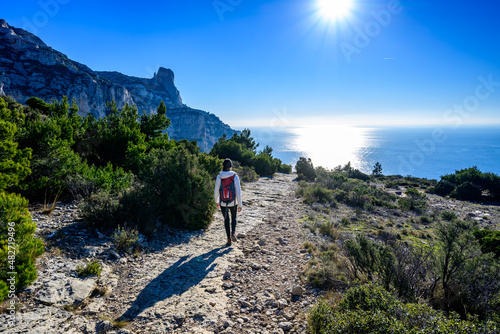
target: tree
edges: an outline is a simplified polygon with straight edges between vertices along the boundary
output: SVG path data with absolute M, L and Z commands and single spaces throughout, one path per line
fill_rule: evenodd
M 255 142 L 255 140 L 251 137 L 251 133 L 250 129 L 245 129 L 239 134 L 235 133 L 232 137 L 231 140 L 232 140 L 242 145 L 247 149 L 253 152 L 254 153 L 256 153 L 256 150 L 259 145 L 259 144 Z
M 8 272 L 16 272 L 15 279 L 15 285 L 17 289 L 24 287 L 34 280 L 37 275 L 35 264 L 36 257 L 43 253 L 43 245 L 41 241 L 33 236 L 37 225 L 32 221 L 27 207 L 29 202 L 19 195 L 6 193 L 6 188 L 15 186 L 30 173 L 29 162 L 31 150 L 27 148 L 20 150 L 14 139 L 17 129 L 16 125 L 10 121 L 13 114 L 6 106 L 4 100 L 0 97 L 0 302 L 6 297 L 8 292 L 6 280 L 13 276 Z M 15 255 L 12 255 L 12 250 L 15 250 Z
M 456 220 L 449 223 L 441 223 L 437 229 L 437 233 L 440 244 L 440 251 L 438 255 L 438 260 L 440 279 L 443 287 L 445 308 L 449 308 L 449 305 L 452 301 L 453 290 L 452 283 L 457 282 L 461 269 L 471 260 L 480 254 L 480 248 L 473 234 L 473 227 L 470 222 Z
M 382 165 L 378 162 L 377 161 L 375 165 L 374 166 L 374 170 L 373 168 L 372 174 L 373 176 L 378 177 L 382 175 Z
M 316 173 L 312 162 L 310 158 L 308 158 L 300 157 L 295 166 L 298 176 L 299 179 L 303 179 L 309 181 L 313 181 L 316 177 Z

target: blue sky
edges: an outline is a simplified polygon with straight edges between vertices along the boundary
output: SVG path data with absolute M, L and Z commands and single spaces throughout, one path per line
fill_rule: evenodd
M 328 20 L 319 9 L 317 0 L 227 0 L 101 1 L 53 0 L 21 1 L 3 3 L 1 16 L 10 24 L 34 32 L 50 46 L 95 70 L 109 70 L 140 77 L 151 77 L 159 66 L 173 69 L 184 104 L 214 113 L 233 127 L 338 123 L 367 125 L 406 124 L 425 124 L 500 123 L 500 22 L 496 17 L 500 11 L 500 2 L 494 1 L 358 0 L 352 0 L 350 13 L 336 20 Z

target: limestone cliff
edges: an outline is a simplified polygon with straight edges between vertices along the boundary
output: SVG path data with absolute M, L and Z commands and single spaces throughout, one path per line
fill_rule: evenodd
M 167 106 L 167 115 L 172 120 L 168 132 L 171 138 L 178 139 L 196 140 L 203 151 L 209 150 L 222 134 L 230 136 L 235 132 L 216 116 L 201 110 L 193 109 L 183 104 L 180 94 L 175 85 L 173 71 L 161 67 L 152 79 L 132 77 L 118 72 L 102 72 L 94 71 L 82 64 L 70 59 L 65 55 L 49 47 L 38 37 L 22 29 L 12 27 L 4 20 L 0 19 L 0 95 L 10 95 L 23 104 L 31 95 L 41 98 L 48 102 L 54 99 L 61 99 L 65 94 L 70 100 L 75 99 L 82 114 L 92 114 L 98 117 L 106 116 L 106 102 L 115 100 L 119 108 L 126 104 L 136 105 L 139 111 L 150 114 L 155 112 L 162 100 Z

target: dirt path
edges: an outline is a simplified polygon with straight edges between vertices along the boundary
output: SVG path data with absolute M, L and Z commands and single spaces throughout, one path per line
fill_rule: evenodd
M 300 201 L 294 197 L 295 184 L 293 175 L 278 174 L 273 178 L 262 178 L 256 182 L 246 184 L 243 193 L 244 209 L 240 215 L 237 230 L 241 240 L 231 247 L 224 247 L 226 240 L 222 217 L 218 211 L 214 221 L 206 231 L 180 234 L 168 229 L 159 230 L 155 241 L 147 244 L 147 251 L 139 256 L 118 257 L 112 248 L 111 241 L 91 231 L 83 231 L 84 227 L 74 222 L 74 207 L 60 209 L 49 219 L 34 215 L 38 222 L 40 235 L 57 240 L 52 242 L 60 247 L 40 257 L 40 278 L 20 296 L 22 301 L 17 317 L 17 325 L 9 328 L 7 332 L 44 333 L 259 333 L 305 332 L 305 324 L 303 312 L 315 299 L 315 294 L 300 283 L 299 276 L 302 265 L 308 261 L 308 255 L 301 250 L 305 235 L 299 222 L 303 211 Z M 82 280 L 75 276 L 75 267 L 85 259 L 90 260 L 95 258 L 105 265 L 99 281 Z M 113 319 L 126 320 L 124 329 L 113 328 Z M 81 291 L 80 295 L 91 294 L 78 300 L 75 291 L 83 285 L 91 287 Z M 67 303 L 81 303 L 78 308 L 69 307 Z

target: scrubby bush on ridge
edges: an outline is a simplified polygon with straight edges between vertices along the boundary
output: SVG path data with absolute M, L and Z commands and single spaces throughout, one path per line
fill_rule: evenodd
M 448 316 L 425 305 L 412 303 L 405 304 L 400 302 L 388 292 L 376 284 L 367 284 L 349 289 L 345 295 L 338 302 L 327 299 L 322 300 L 309 312 L 308 323 L 310 332 L 328 334 L 333 333 L 380 334 L 391 333 L 461 333 L 465 334 L 472 333 L 492 333 L 498 330 L 498 326 L 492 322 L 481 323 L 476 320 L 460 320 L 457 314 L 452 313 Z
M 493 173 L 482 173 L 476 166 L 466 169 L 458 170 L 453 174 L 449 174 L 441 177 L 441 180 L 437 183 L 433 189 L 433 192 L 442 196 L 449 196 L 457 199 L 471 201 L 482 201 L 482 192 L 485 191 L 489 192 L 494 199 L 500 199 L 500 176 Z

